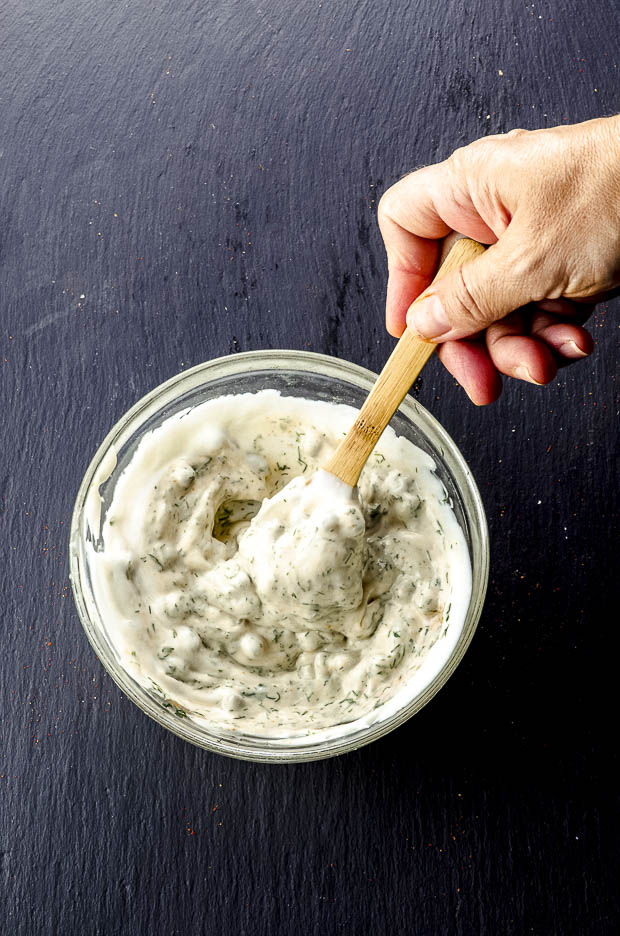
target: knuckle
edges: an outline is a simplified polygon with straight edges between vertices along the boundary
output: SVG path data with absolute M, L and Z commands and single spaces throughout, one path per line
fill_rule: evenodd
M 447 162 L 449 168 L 461 174 L 482 160 L 486 163 L 492 154 L 501 151 L 501 147 L 509 142 L 511 143 L 529 136 L 531 131 L 520 128 L 516 128 L 505 134 L 498 134 L 482 137 L 454 150 Z
M 415 177 L 421 170 L 418 168 L 408 172 L 389 187 L 385 191 L 380 198 L 377 207 L 377 215 L 379 219 L 394 219 L 399 214 L 398 209 L 402 206 L 403 196 L 407 190 L 413 177 Z
M 523 128 L 515 128 L 503 135 L 505 140 L 512 140 L 525 137 L 525 136 L 529 135 L 529 131 Z
M 397 198 L 395 191 L 396 186 L 394 184 L 384 192 L 379 201 L 377 208 L 377 216 L 379 224 L 383 221 L 393 218 L 394 211 L 393 211 L 395 202 Z
M 472 188 L 476 188 L 481 177 L 481 170 L 488 165 L 489 158 L 494 149 L 494 144 L 491 138 L 481 138 L 454 150 L 446 162 L 446 168 L 452 176 L 455 189 L 462 189 L 466 191 Z
M 461 175 L 467 167 L 469 163 L 471 154 L 480 141 L 475 141 L 472 143 L 455 149 L 448 158 L 447 163 L 447 167 L 457 175 Z

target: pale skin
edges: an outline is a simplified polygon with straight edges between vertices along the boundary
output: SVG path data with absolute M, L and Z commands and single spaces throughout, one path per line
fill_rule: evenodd
M 455 151 L 446 161 L 411 172 L 386 191 L 379 204 L 378 218 L 387 253 L 389 274 L 386 305 L 386 328 L 398 338 L 407 326 L 426 339 L 439 342 L 439 358 L 477 406 L 493 402 L 502 392 L 502 374 L 542 385 L 554 379 L 558 368 L 587 357 L 593 351 L 593 340 L 583 326 L 596 303 L 618 294 L 620 283 L 620 116 L 535 131 L 515 130 L 507 134 L 483 138 Z M 441 240 L 454 230 L 491 246 L 483 255 L 428 289 L 436 268 Z

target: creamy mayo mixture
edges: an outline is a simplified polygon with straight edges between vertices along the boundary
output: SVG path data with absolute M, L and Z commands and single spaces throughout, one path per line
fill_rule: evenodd
M 398 694 L 412 696 L 426 684 L 455 643 L 464 620 L 472 587 L 466 542 L 428 455 L 387 429 L 354 490 L 320 469 L 354 420 L 356 411 L 347 406 L 283 397 L 269 389 L 256 394 L 222 397 L 173 416 L 144 438 L 118 482 L 102 530 L 103 548 L 91 552 L 96 601 L 125 668 L 179 716 L 204 722 L 213 730 L 277 737 L 294 736 L 362 719 L 379 720 L 382 706 Z M 431 659 L 435 661 L 424 680 L 419 676 Z

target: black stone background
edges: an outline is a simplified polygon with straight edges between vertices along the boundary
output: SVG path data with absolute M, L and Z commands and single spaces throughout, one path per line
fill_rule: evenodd
M 160 728 L 121 695 L 96 659 L 81 630 L 68 583 L 67 539 L 73 501 L 89 460 L 108 429 L 141 395 L 180 370 L 228 352 L 272 347 L 309 348 L 380 369 L 393 343 L 382 326 L 386 267 L 375 215 L 379 195 L 407 169 L 439 159 L 478 135 L 576 121 L 620 110 L 618 2 L 439 0 L 297 0 L 5 1 L 0 3 L 0 362 L 2 378 L 1 520 L 2 670 L 0 773 L 2 932 L 8 934 L 403 934 L 605 934 L 617 932 L 617 668 L 611 642 L 618 623 L 617 363 L 618 305 L 602 306 L 591 322 L 597 352 L 543 389 L 509 381 L 500 403 L 475 409 L 436 360 L 426 368 L 415 393 L 456 439 L 480 484 L 493 542 L 488 601 L 471 648 L 453 679 L 422 713 L 389 737 L 338 760 L 277 768 L 236 762 L 195 749 Z

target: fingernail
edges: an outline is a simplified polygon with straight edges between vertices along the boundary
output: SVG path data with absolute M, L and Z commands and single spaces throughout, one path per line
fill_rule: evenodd
M 438 297 L 431 295 L 413 304 L 410 308 L 407 315 L 407 323 L 410 328 L 423 338 L 431 339 L 439 337 L 448 332 L 451 327 L 446 313 Z
M 544 386 L 544 383 L 534 379 L 528 369 L 523 365 L 519 365 L 515 370 L 515 377 L 522 380 L 532 383 L 539 386 Z
M 559 353 L 569 357 L 579 357 L 577 358 L 587 357 L 589 353 L 581 349 L 574 340 L 569 340 L 561 345 L 559 348 Z

